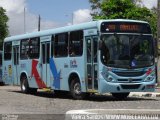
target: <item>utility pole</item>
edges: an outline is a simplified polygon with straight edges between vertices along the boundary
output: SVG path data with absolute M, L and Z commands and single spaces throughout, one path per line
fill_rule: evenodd
M 160 85 L 160 55 L 159 57 L 160 53 L 160 0 L 157 0 L 157 13 L 158 17 L 157 24 L 157 44 L 158 48 L 157 46 L 158 50 L 157 49 L 158 53 L 158 55 L 157 58 L 158 56 L 157 60 L 158 58 L 157 63 L 158 61 L 157 66 L 157 79 L 158 77 L 157 82 L 159 87 Z
M 72 26 L 74 23 L 74 13 L 72 13 Z
M 26 11 L 24 6 L 24 35 L 26 32 Z
M 41 27 L 41 18 L 39 14 L 38 21 L 38 31 L 40 31 Z

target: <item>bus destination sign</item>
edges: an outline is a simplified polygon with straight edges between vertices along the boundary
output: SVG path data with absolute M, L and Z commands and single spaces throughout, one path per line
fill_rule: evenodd
M 109 33 L 114 32 L 120 32 L 125 33 L 123 32 L 128 33 L 138 33 L 151 34 L 151 30 L 149 25 L 145 23 L 141 23 L 127 22 L 105 22 L 101 24 L 101 32 Z

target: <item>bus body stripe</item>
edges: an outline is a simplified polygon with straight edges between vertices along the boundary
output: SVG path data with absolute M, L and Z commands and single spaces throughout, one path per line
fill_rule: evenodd
M 55 87 L 55 89 L 60 89 L 60 70 L 58 73 L 58 71 L 55 64 L 54 60 L 51 58 L 50 59 L 50 67 L 52 74 L 54 78 L 53 87 Z
M 46 88 L 46 86 L 44 82 L 41 78 L 36 67 L 37 67 L 38 61 L 34 60 L 32 60 L 32 71 L 31 76 L 34 76 L 37 84 L 38 86 L 38 88 Z

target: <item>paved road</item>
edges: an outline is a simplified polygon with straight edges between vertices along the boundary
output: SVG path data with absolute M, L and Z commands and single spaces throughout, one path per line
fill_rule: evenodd
M 26 94 L 21 93 L 19 87 L 7 86 L 0 86 L 0 113 L 3 114 L 64 114 L 68 111 L 72 110 L 87 109 L 138 109 L 143 111 L 143 109 L 154 110 L 160 110 L 160 97 L 155 98 L 149 97 L 139 98 L 141 97 L 129 97 L 128 99 L 121 101 L 116 101 L 113 97 L 109 95 L 103 96 L 93 96 L 87 99 L 83 100 L 73 100 L 70 95 L 64 94 L 57 96 L 51 93 L 41 92 L 43 91 L 38 92 L 36 95 Z

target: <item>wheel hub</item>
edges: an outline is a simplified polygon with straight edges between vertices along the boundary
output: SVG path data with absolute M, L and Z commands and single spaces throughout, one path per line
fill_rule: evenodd
M 23 84 L 25 84 L 23 80 L 22 85 L 22 90 L 25 91 L 26 89 L 25 85 Z
M 74 90 L 76 94 L 80 94 L 81 92 L 80 84 L 78 83 L 76 83 L 74 87 Z

